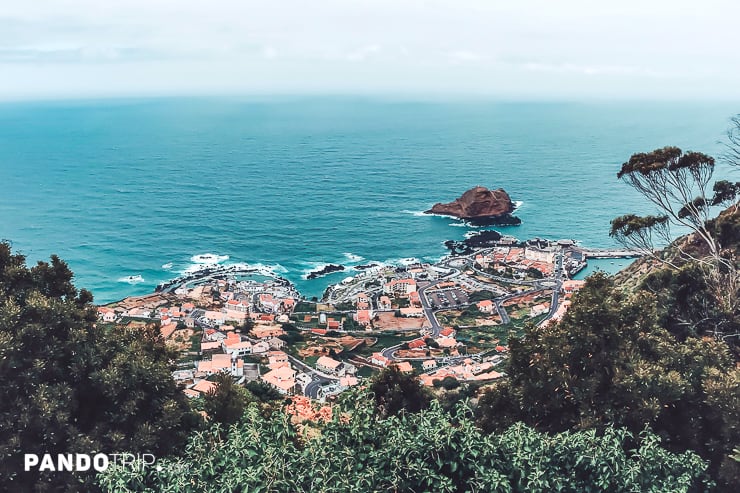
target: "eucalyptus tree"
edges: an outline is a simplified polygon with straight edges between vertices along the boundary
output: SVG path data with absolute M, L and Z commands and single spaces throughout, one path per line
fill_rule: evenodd
M 714 158 L 699 152 L 682 152 L 678 147 L 665 147 L 646 153 L 636 153 L 623 165 L 616 176 L 636 190 L 657 208 L 659 215 L 639 216 L 631 213 L 612 219 L 610 235 L 629 248 L 634 248 L 672 269 L 678 270 L 688 262 L 696 263 L 702 270 L 708 293 L 712 296 L 716 308 L 727 317 L 734 318 L 738 311 L 740 276 L 733 250 L 724 248 L 713 225 L 711 207 L 736 205 L 740 184 L 727 181 L 712 182 L 715 165 Z M 672 227 L 678 227 L 691 232 L 687 239 L 674 242 Z M 673 256 L 658 249 L 660 243 L 669 244 L 677 254 Z M 716 325 L 716 335 L 723 336 L 720 323 Z

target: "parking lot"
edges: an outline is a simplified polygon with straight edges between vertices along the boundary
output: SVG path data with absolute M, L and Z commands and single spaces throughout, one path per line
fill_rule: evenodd
M 469 302 L 468 295 L 460 289 L 455 288 L 454 288 L 440 290 L 428 291 L 426 293 L 431 304 L 435 307 L 455 307 L 468 304 Z

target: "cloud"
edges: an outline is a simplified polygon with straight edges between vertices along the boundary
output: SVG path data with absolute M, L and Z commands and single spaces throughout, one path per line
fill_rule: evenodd
M 478 62 L 488 58 L 478 53 L 466 50 L 457 50 L 447 53 L 448 58 L 454 62 L 462 63 L 471 62 Z
M 37 0 L 5 3 L 0 21 L 0 99 L 28 93 L 30 87 L 39 93 L 62 94 L 66 86 L 118 94 L 132 86 L 143 92 L 177 87 L 178 92 L 278 90 L 292 92 L 359 92 L 381 88 L 385 91 L 506 94 L 523 91 L 543 97 L 568 91 L 574 94 L 666 94 L 667 87 L 676 94 L 694 95 L 721 94 L 735 96 L 740 79 L 739 32 L 734 24 L 740 13 L 740 4 L 723 0 L 698 6 L 685 0 L 624 0 L 606 5 L 582 0 L 503 2 L 484 0 L 314 0 L 220 0 L 216 3 L 199 0 L 122 0 L 110 3 L 93 0 Z M 621 80 L 613 87 L 603 82 L 610 78 Z
M 595 65 L 571 63 L 561 63 L 557 64 L 538 62 L 527 62 L 519 64 L 519 67 L 531 72 L 564 73 L 579 74 L 589 76 L 609 75 L 628 76 L 665 77 L 669 76 L 669 74 L 648 68 L 631 65 Z
M 345 59 L 352 62 L 356 62 L 363 61 L 374 55 L 379 53 L 381 51 L 381 47 L 377 44 L 370 44 L 362 47 L 356 50 L 351 51 L 345 55 Z

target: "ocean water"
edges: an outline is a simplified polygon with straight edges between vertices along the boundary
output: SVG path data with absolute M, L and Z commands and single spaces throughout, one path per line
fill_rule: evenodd
M 669 145 L 718 154 L 729 117 L 740 109 L 740 105 L 712 103 L 573 103 L 411 102 L 386 98 L 299 98 L 167 99 L 0 103 L 0 235 L 34 262 L 56 252 L 71 265 L 78 285 L 91 289 L 100 303 L 151 291 L 155 285 L 193 266 L 192 256 L 208 253 L 224 256 L 224 263 L 247 262 L 273 266 L 278 273 L 292 280 L 304 294 L 320 296 L 327 284 L 352 274 L 351 270 L 307 282 L 305 272 L 329 262 L 349 265 L 411 257 L 434 261 L 445 254 L 443 240 L 460 239 L 473 228 L 453 219 L 419 214 L 434 203 L 451 201 L 473 185 L 504 188 L 521 206 L 517 212 L 523 225 L 498 229 L 518 237 L 571 238 L 596 248 L 614 245 L 608 236 L 609 220 L 620 213 L 652 211 L 639 196 L 615 178 L 618 168 L 632 153 Z M 126 283 L 127 276 L 141 276 L 141 282 Z M 607 271 L 618 264 L 601 263 Z

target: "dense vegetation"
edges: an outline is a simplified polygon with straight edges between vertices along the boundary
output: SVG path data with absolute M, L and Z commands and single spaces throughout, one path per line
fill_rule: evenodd
M 728 459 L 733 446 L 740 442 L 740 418 L 738 414 L 740 390 L 739 373 L 725 343 L 708 337 L 679 340 L 660 326 L 655 296 L 646 292 L 627 294 L 618 289 L 606 275 L 594 275 L 574 298 L 572 306 L 558 325 L 544 327 L 528 326 L 523 337 L 509 338 L 510 358 L 507 370 L 509 378 L 496 384 L 482 394 L 477 411 L 479 424 L 485 431 L 498 432 L 519 420 L 551 433 L 567 430 L 603 429 L 615 425 L 638 433 L 648 424 L 672 450 L 695 450 L 712 462 L 712 471 L 730 484 L 739 479 L 737 463 Z
M 170 357 L 156 329 L 106 331 L 95 326 L 97 315 L 90 292 L 76 290 L 72 283 L 72 274 L 65 263 L 55 256 L 29 269 L 22 255 L 13 255 L 9 243 L 0 243 L 0 375 L 4 384 L 0 387 L 0 479 L 6 491 L 91 491 L 93 475 L 89 474 L 23 472 L 23 454 L 146 452 L 161 455 L 167 454 L 184 442 L 189 431 L 199 418 L 191 412 L 185 398 L 172 381 L 169 365 Z
M 708 485 L 704 471 L 706 466 L 695 453 L 673 454 L 660 447 L 658 438 L 647 431 L 642 434 L 636 448 L 634 436 L 622 429 L 608 428 L 598 433 L 591 431 L 567 432 L 550 436 L 519 423 L 495 435 L 484 435 L 474 424 L 465 406 L 459 406 L 452 415 L 443 411 L 437 402 L 417 413 L 400 413 L 396 416 L 382 417 L 376 413 L 370 396 L 355 392 L 347 398 L 346 406 L 336 406 L 334 419 L 322 428 L 318 437 L 313 428 L 292 426 L 285 415 L 276 413 L 266 419 L 256 407 L 250 407 L 242 420 L 228 429 L 216 426 L 192 436 L 183 456 L 160 463 L 161 471 L 152 468 L 142 473 L 126 469 L 110 470 L 99 479 L 107 491 L 186 492 L 280 491 L 287 492 L 369 492 L 373 491 L 496 492 L 628 492 L 705 491 Z

